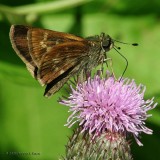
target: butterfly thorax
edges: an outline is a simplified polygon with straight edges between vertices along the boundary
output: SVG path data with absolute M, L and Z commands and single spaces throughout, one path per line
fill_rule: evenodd
M 101 63 L 103 63 L 107 56 L 106 52 L 107 52 L 111 49 L 113 48 L 114 44 L 110 36 L 108 35 L 106 35 L 103 33 L 102 32 L 100 36 L 98 35 L 90 37 L 87 37 L 86 39 L 90 45 L 90 49 L 88 55 L 89 53 L 89 61 L 87 65 L 88 66 L 86 67 L 91 69 L 96 66 L 100 64 Z

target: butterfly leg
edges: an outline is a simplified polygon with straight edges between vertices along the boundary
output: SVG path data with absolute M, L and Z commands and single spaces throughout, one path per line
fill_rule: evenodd
M 115 80 L 117 80 L 113 69 L 113 63 L 112 58 L 107 58 L 102 61 L 106 64 L 107 68 L 109 68 L 110 67 L 112 75 L 113 76 Z M 108 62 L 108 63 L 107 64 L 107 62 Z

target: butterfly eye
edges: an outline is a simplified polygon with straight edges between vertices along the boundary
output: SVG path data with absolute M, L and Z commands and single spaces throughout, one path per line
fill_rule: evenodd
M 109 46 L 109 40 L 105 40 L 104 42 L 103 40 L 103 48 L 108 48 Z
M 110 39 L 106 39 L 102 42 L 102 46 L 105 51 L 111 50 L 110 49 L 111 43 Z

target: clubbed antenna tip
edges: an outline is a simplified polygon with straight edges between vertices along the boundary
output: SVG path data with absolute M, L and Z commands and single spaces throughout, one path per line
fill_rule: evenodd
M 138 46 L 138 43 L 132 43 L 133 46 Z

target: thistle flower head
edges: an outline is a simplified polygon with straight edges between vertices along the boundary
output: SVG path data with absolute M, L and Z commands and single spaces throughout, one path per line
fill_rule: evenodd
M 148 100 L 144 100 L 145 87 L 141 84 L 137 86 L 134 80 L 125 79 L 118 81 L 111 77 L 102 78 L 97 74 L 92 78 L 90 77 L 85 81 L 81 83 L 78 83 L 75 89 L 71 86 L 71 90 L 72 92 L 67 100 L 61 100 L 60 104 L 61 103 L 65 105 L 70 107 L 69 111 L 73 113 L 69 117 L 66 125 L 70 127 L 78 121 L 79 125 L 83 126 L 83 133 L 86 129 L 91 135 L 92 133 L 96 136 L 100 135 L 105 132 L 118 133 L 116 132 L 125 134 L 128 133 L 132 133 L 136 140 L 139 145 L 143 145 L 138 139 L 139 133 L 143 132 L 147 134 L 152 134 L 152 130 L 145 126 L 145 120 L 151 115 L 147 115 L 147 111 L 152 109 L 157 105 L 153 103 L 153 98 Z

